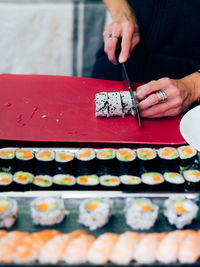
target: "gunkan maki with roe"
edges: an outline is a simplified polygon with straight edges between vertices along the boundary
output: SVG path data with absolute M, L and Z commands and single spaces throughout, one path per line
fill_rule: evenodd
M 32 149 L 22 148 L 16 150 L 16 163 L 15 172 L 23 171 L 24 172 L 28 172 L 32 174 L 34 174 L 35 166 L 35 160 L 34 153 Z
M 87 175 L 91 175 L 96 174 L 96 158 L 94 149 L 88 148 L 81 148 L 76 152 L 77 168 L 77 176 Z
M 146 172 L 155 171 L 159 171 L 159 167 L 157 159 L 157 154 L 155 149 L 147 148 L 138 148 L 137 151 L 137 156 L 139 160 L 139 164 L 140 174 Z
M 165 147 L 158 150 L 158 154 L 161 167 L 161 169 L 162 173 L 167 172 L 178 172 L 180 171 L 179 162 L 179 155 L 177 149 L 173 147 Z
M 56 151 L 55 160 L 55 174 L 64 174 L 75 175 L 76 173 L 76 166 L 75 162 L 76 162 L 74 157 L 74 153 L 71 152 L 66 150 L 61 150 L 63 151 Z
M 139 168 L 138 163 L 136 156 L 136 155 L 135 151 L 127 148 L 121 148 L 117 150 L 116 155 L 117 161 L 117 165 L 118 175 L 138 175 L 139 170 L 137 169 Z
M 54 151 L 53 151 L 49 149 L 42 149 L 38 151 L 37 152 L 35 155 L 36 161 L 35 174 L 38 175 L 48 175 L 53 176 L 55 173 L 55 159 L 54 161 L 55 156 Z
M 116 157 L 116 153 L 114 149 L 110 148 L 105 148 L 103 149 L 99 149 L 97 152 L 97 159 L 98 169 L 98 173 L 101 177 L 101 175 L 107 175 L 105 174 L 112 175 L 117 175 L 117 165 L 116 167 L 117 162 Z

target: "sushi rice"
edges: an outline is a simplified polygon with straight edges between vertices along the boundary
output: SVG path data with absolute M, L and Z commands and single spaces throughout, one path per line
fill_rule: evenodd
M 10 228 L 15 222 L 17 218 L 18 214 L 18 205 L 16 200 L 9 198 L 5 197 L 1 197 L 0 200 L 0 228 Z

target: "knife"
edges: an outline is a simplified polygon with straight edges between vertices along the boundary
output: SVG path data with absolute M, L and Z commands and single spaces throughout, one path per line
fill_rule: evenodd
M 133 106 L 136 112 L 136 116 L 139 127 L 141 128 L 141 121 L 140 114 L 139 110 L 137 106 L 137 100 L 134 92 L 136 92 L 131 84 L 131 82 L 129 76 L 127 72 L 126 62 L 122 63 L 121 64 L 118 60 L 121 50 L 121 43 L 122 39 L 121 36 L 118 40 L 116 48 L 116 53 L 115 51 L 116 58 L 118 62 L 122 67 L 122 73 L 124 73 L 125 79 L 123 82 L 124 88 L 129 90 L 132 98 L 133 104 Z

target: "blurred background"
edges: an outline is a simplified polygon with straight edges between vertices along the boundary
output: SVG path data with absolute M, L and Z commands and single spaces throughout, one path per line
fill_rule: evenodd
M 25 74 L 40 74 L 63 75 L 85 77 L 90 77 L 95 58 L 95 55 L 103 40 L 102 35 L 103 29 L 110 19 L 101 0 L 0 0 L 0 73 Z

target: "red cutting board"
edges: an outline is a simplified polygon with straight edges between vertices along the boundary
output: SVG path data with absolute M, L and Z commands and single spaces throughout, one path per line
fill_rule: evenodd
M 122 82 L 73 77 L 38 75 L 23 75 L 1 74 L 0 79 L 0 140 L 52 142 L 106 143 L 143 144 L 173 144 L 178 145 L 186 143 L 179 132 L 180 116 L 172 118 L 158 119 L 142 119 L 142 129 L 139 128 L 136 121 L 131 115 L 124 118 L 95 118 L 95 93 L 105 91 L 110 92 L 123 90 L 123 86 Z

